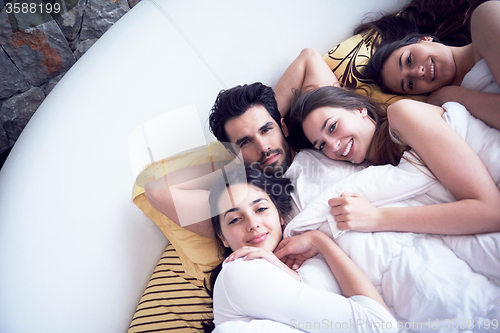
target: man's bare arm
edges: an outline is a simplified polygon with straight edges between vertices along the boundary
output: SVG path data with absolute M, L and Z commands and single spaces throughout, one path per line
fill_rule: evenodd
M 206 189 L 180 189 L 175 187 L 169 187 L 166 175 L 154 181 L 148 183 L 145 188 L 146 197 L 150 204 L 157 210 L 165 215 L 175 223 L 184 228 L 205 237 L 214 238 L 210 218 L 210 209 L 208 201 L 209 191 Z M 182 217 L 189 216 L 189 222 Z M 192 223 L 192 221 L 200 221 L 196 223 Z

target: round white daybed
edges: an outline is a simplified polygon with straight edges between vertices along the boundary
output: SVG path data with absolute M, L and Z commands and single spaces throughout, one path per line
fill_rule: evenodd
M 285 69 L 304 47 L 312 47 L 323 53 L 352 34 L 352 29 L 369 14 L 400 9 L 407 1 L 389 0 L 315 1 L 245 0 L 190 1 L 143 0 L 110 29 L 70 70 L 41 105 L 18 140 L 0 173 L 0 332 L 16 333 L 20 332 L 55 333 L 79 332 L 106 333 L 126 331 L 149 278 L 168 241 L 161 231 L 131 202 L 134 179 L 151 156 L 148 152 L 135 147 L 130 137 L 136 128 L 152 119 L 186 107 L 195 106 L 196 110 L 185 122 L 178 113 L 165 122 L 164 137 L 155 142 L 149 142 L 154 159 L 160 159 L 200 145 L 201 141 L 214 141 L 206 123 L 207 115 L 219 90 L 257 81 L 274 86 Z

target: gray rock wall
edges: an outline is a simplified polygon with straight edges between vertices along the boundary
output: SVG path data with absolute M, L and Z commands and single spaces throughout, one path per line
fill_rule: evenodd
M 78 59 L 89 49 L 92 44 L 132 7 L 141 0 L 57 0 L 62 6 L 61 14 L 14 14 L 8 4 L 12 1 L 34 3 L 40 8 L 46 4 L 41 0 L 0 0 L 0 155 L 12 147 L 31 117 L 47 95 L 57 83 Z

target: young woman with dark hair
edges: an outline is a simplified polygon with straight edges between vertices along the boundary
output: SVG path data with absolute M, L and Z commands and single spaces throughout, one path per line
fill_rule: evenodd
M 330 237 L 316 230 L 282 240 L 283 214 L 291 208 L 289 192 L 292 188 L 288 179 L 271 177 L 247 168 L 247 175 L 221 177 L 212 188 L 210 195 L 214 233 L 220 241 L 221 254 L 224 262 L 211 272 L 209 291 L 212 291 L 216 332 L 235 332 L 258 327 L 260 331 L 276 332 L 294 327 L 309 331 L 334 331 L 340 328 L 354 332 L 380 332 L 395 331 L 397 325 L 378 292 L 368 279 Z M 288 267 L 283 261 L 294 267 L 294 263 L 301 264 L 297 271 Z M 239 179 L 230 185 L 226 184 L 226 179 Z M 207 324 L 206 332 L 214 327 Z M 317 257 L 320 253 L 324 259 Z
M 455 101 L 465 106 L 471 113 L 492 127 L 500 128 L 500 112 L 498 108 L 500 101 L 500 89 L 497 84 L 500 80 L 500 22 L 500 1 L 488 1 L 479 5 L 472 13 L 470 22 L 471 38 L 471 43 L 463 46 L 451 46 L 441 43 L 433 36 L 426 34 L 411 34 L 395 41 L 382 45 L 374 54 L 365 68 L 364 75 L 378 84 L 386 91 L 405 94 L 430 94 L 426 102 L 439 106 L 449 101 Z
M 366 141 L 370 143 L 369 147 L 364 148 L 371 152 L 370 156 L 358 155 L 350 157 L 349 161 L 356 164 L 359 164 L 365 161 L 373 165 L 380 165 L 387 164 L 398 165 L 402 156 L 405 151 L 409 150 L 408 146 L 399 144 L 391 140 L 388 134 L 389 132 L 387 110 L 385 106 L 368 97 L 362 96 L 346 89 L 326 86 L 315 90 L 307 95 L 308 97 L 301 97 L 295 104 L 290 113 L 287 125 L 290 133 L 289 142 L 294 149 L 318 149 L 324 152 L 325 155 L 331 159 L 339 159 L 334 155 L 332 155 L 333 149 L 326 149 L 325 144 L 316 146 L 307 138 L 303 130 L 303 122 L 312 111 L 321 108 L 327 107 L 350 110 L 361 110 L 365 116 L 369 128 L 359 134 L 366 137 Z
M 500 231 L 500 193 L 489 171 L 477 154 L 449 123 L 460 117 L 470 117 L 467 111 L 457 103 L 450 104 L 448 113 L 443 108 L 411 100 L 401 100 L 388 107 L 386 114 L 383 107 L 374 107 L 366 98 L 336 87 L 322 87 L 301 96 L 290 112 L 290 137 L 306 138 L 313 147 L 332 159 L 357 163 L 366 161 L 376 165 L 392 163 L 396 165 L 405 151 L 411 149 L 457 201 L 418 207 L 390 208 L 376 208 L 359 195 L 348 195 L 338 198 L 333 198 L 329 201 L 339 229 L 363 231 L 404 231 L 447 234 L 468 234 Z M 478 126 L 478 133 L 489 129 L 497 139 L 500 132 L 490 128 L 477 119 L 470 119 L 474 127 Z M 498 166 L 490 165 L 495 174 Z

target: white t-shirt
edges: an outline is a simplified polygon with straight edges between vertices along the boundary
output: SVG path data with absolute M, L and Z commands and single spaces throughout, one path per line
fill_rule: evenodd
M 230 322 L 229 326 L 234 330 L 235 325 L 243 329 L 249 325 L 256 325 L 254 319 L 265 320 L 270 320 L 284 324 L 291 328 L 296 328 L 309 332 L 382 332 L 395 331 L 397 324 L 391 314 L 381 305 L 370 298 L 363 296 L 355 296 L 347 298 L 335 292 L 340 290 L 327 264 L 321 257 L 308 259 L 298 271 L 303 281 L 299 282 L 281 269 L 275 266 L 264 259 L 257 259 L 246 261 L 241 259 L 225 264 L 217 279 L 214 289 L 214 322 L 220 333 L 224 328 L 223 323 Z M 269 329 L 269 333 L 277 330 Z

